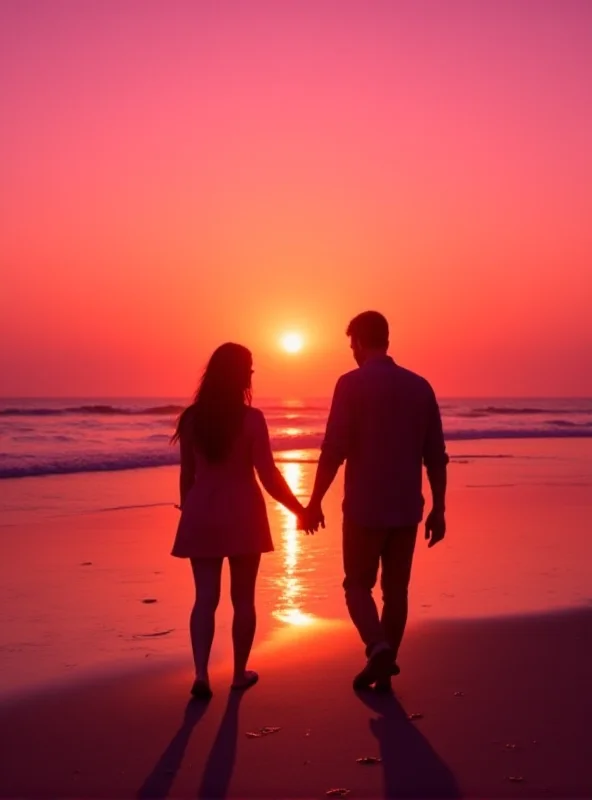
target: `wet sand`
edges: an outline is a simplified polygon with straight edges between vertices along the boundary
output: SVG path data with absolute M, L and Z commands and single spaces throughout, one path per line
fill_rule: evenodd
M 186 700 L 192 671 L 179 663 L 80 682 L 4 704 L 0 718 L 3 752 L 0 793 L 4 797 L 323 797 L 329 788 L 347 788 L 353 797 L 589 797 L 592 791 L 592 772 L 589 755 L 589 721 L 592 710 L 589 677 L 592 673 L 591 610 L 476 621 L 425 622 L 411 629 L 405 647 L 402 672 L 393 697 L 352 693 L 349 679 L 360 663 L 360 650 L 350 630 L 342 625 L 312 628 L 305 634 L 282 630 L 254 653 L 253 665 L 261 669 L 261 683 L 243 695 L 228 692 L 229 670 L 225 663 L 214 671 L 215 697 L 208 706 Z M 246 736 L 268 725 L 280 729 L 258 739 Z M 355 759 L 368 756 L 382 758 L 381 764 L 362 766 Z
M 0 645 L 0 696 L 81 678 L 106 668 L 139 668 L 174 657 L 189 659 L 187 621 L 194 594 L 188 563 L 169 556 L 178 514 L 176 508 L 177 470 L 167 468 L 3 482 L 2 506 L 9 500 L 14 510 L 4 508 L 0 530 L 0 605 L 4 609 Z M 592 539 L 584 521 L 592 514 L 592 440 L 573 441 L 453 443 L 450 475 L 447 541 L 430 551 L 419 539 L 410 594 L 410 628 L 422 621 L 493 617 L 590 606 Z M 259 643 L 287 625 L 297 633 L 326 621 L 347 619 L 343 596 L 340 539 L 342 477 L 338 478 L 326 499 L 327 529 L 310 538 L 295 529 L 294 517 L 272 501 L 268 503 L 276 551 L 263 558 L 257 593 Z M 226 569 L 212 657 L 217 664 L 229 656 L 231 615 Z M 294 461 L 281 466 L 295 491 L 306 501 L 316 465 Z
M 269 503 L 276 552 L 263 560 L 258 593 L 259 628 L 252 666 L 261 672 L 262 682 L 241 699 L 229 694 L 230 606 L 223 591 L 213 655 L 215 696 L 207 711 L 186 703 L 192 673 L 186 621 L 193 596 L 188 564 L 168 556 L 178 512 L 174 508 L 177 473 L 169 468 L 124 473 L 4 482 L 12 504 L 0 527 L 0 595 L 3 611 L 0 651 L 0 733 L 3 746 L 0 791 L 2 797 L 165 797 L 319 797 L 332 787 L 350 788 L 351 796 L 592 797 L 592 769 L 589 752 L 592 597 L 589 578 L 592 543 L 585 521 L 592 511 L 591 442 L 455 443 L 450 473 L 449 538 L 432 551 L 420 539 L 411 590 L 411 614 L 394 699 L 355 696 L 350 679 L 361 665 L 362 649 L 346 618 L 341 586 L 339 480 L 326 500 L 327 529 L 310 538 L 295 530 L 293 517 Z M 315 464 L 291 462 L 282 466 L 294 489 L 306 499 Z M 282 730 L 261 738 L 248 738 L 245 732 L 276 725 Z M 360 766 L 355 759 L 364 756 L 383 757 L 379 765 Z

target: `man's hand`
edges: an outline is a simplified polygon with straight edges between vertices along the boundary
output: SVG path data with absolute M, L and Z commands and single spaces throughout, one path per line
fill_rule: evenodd
M 433 509 L 429 514 L 426 520 L 425 527 L 425 539 L 429 541 L 428 547 L 430 548 L 445 538 L 446 528 L 445 514 L 443 510 L 439 510 Z
M 297 516 L 297 529 L 306 532 L 307 535 L 314 534 L 315 530 L 314 524 L 311 522 L 309 514 L 307 509 L 303 508 L 301 512 Z
M 312 503 L 304 510 L 304 514 L 299 519 L 299 527 L 307 532 L 307 534 L 313 534 L 318 530 L 319 526 L 323 528 L 325 527 L 325 520 L 320 504 Z

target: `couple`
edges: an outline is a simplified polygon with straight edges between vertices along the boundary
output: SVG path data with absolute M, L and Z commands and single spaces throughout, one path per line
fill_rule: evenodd
M 196 698 L 211 698 L 208 668 L 219 598 L 223 558 L 229 557 L 233 614 L 232 631 L 234 654 L 233 689 L 243 690 L 258 682 L 258 673 L 246 668 L 256 628 L 255 587 L 261 554 L 273 550 L 265 502 L 255 477 L 256 472 L 265 490 L 299 518 L 299 527 L 311 532 L 324 522 L 321 503 L 343 461 L 346 465 L 343 510 L 343 539 L 344 587 L 348 611 L 366 647 L 366 666 L 354 679 L 354 689 L 390 690 L 390 677 L 400 672 L 396 661 L 407 618 L 407 593 L 418 527 L 423 515 L 422 466 L 426 467 L 434 503 L 426 521 L 425 535 L 430 547 L 445 537 L 446 452 L 438 403 L 429 382 L 398 365 L 388 356 L 389 332 L 387 320 L 379 312 L 367 311 L 354 318 L 346 329 L 358 368 L 340 377 L 335 389 L 311 499 L 305 510 L 275 465 L 265 418 L 261 411 L 251 407 L 252 354 L 244 347 L 228 342 L 212 354 L 193 402 L 180 416 L 173 439 L 180 443 L 181 461 L 180 483 L 181 515 L 172 554 L 191 561 L 197 596 L 189 621 L 196 676 L 191 692 Z M 380 564 L 383 611 L 380 618 L 372 594 Z

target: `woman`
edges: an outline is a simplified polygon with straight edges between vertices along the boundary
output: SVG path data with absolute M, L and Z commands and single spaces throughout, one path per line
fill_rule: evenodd
M 180 486 L 181 516 L 172 552 L 173 556 L 190 559 L 196 588 L 196 598 L 190 619 L 190 630 L 196 677 L 191 692 L 196 697 L 208 699 L 212 696 L 208 673 L 208 662 L 214 634 L 216 609 L 219 601 L 222 564 L 225 556 L 230 560 L 231 596 L 234 612 L 232 631 L 234 655 L 233 689 L 243 690 L 257 682 L 258 674 L 246 668 L 255 633 L 256 619 L 254 595 L 261 554 L 274 550 L 264 499 L 255 476 L 255 469 L 264 487 L 271 496 L 295 514 L 302 516 L 304 511 L 274 463 L 266 422 L 262 412 L 251 407 L 252 356 L 249 350 L 239 344 L 225 343 L 214 352 L 207 366 L 192 404 L 180 416 L 173 439 L 180 442 L 181 460 Z

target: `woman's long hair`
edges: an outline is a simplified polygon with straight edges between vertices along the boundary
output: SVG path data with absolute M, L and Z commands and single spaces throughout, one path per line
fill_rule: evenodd
M 227 457 L 242 425 L 245 412 L 251 401 L 252 354 L 246 347 L 232 343 L 225 343 L 216 349 L 209 360 L 192 404 L 180 415 L 172 441 L 180 440 L 181 434 L 191 436 L 196 450 L 210 462 L 219 462 Z

